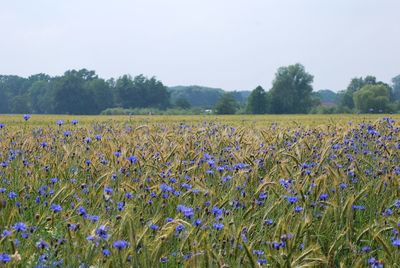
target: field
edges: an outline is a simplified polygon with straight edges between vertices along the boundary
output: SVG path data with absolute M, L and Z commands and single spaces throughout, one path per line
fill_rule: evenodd
M 400 266 L 400 195 L 400 115 L 268 116 L 97 116 L 31 116 L 0 116 L 0 266 L 32 267 L 384 267 Z

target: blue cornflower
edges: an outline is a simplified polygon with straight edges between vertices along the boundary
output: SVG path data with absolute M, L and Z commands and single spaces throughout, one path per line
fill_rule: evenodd
M 24 120 L 27 121 L 31 118 L 31 115 L 27 114 L 24 114 L 23 117 Z
M 193 186 L 191 184 L 183 183 L 182 182 L 181 187 L 187 190 L 190 190 Z
M 101 225 L 97 228 L 96 233 L 96 234 L 100 237 L 105 240 L 107 240 L 109 236 L 107 232 L 108 231 L 108 227 L 104 225 Z
M 368 259 L 368 264 L 370 264 L 372 268 L 382 268 L 384 267 L 382 263 L 377 260 L 376 258 L 372 257 Z
M 50 208 L 51 208 L 51 210 L 55 213 L 61 212 L 62 208 L 60 205 L 56 204 L 52 204 Z
M 257 260 L 258 263 L 263 264 L 263 263 L 267 263 L 267 259 L 259 258 Z
M 367 253 L 371 251 L 371 247 L 369 246 L 366 246 L 362 247 L 361 251 L 364 253 Z
M 83 216 L 85 216 L 87 213 L 85 208 L 83 207 L 79 207 L 77 211 L 78 215 Z
M 19 222 L 13 225 L 13 229 L 18 232 L 25 232 L 27 231 L 27 227 L 25 223 L 21 222 Z
M 138 162 L 138 158 L 132 155 L 133 156 L 130 156 L 127 158 L 128 162 L 129 160 L 131 164 L 136 164 Z
M 177 208 L 176 208 L 178 212 L 182 212 L 184 208 L 185 209 L 186 208 L 185 205 L 181 204 L 177 205 Z
M 92 235 L 90 235 L 86 237 L 86 240 L 90 241 L 94 241 L 95 239 L 96 238 Z
M 8 197 L 11 199 L 13 199 L 17 197 L 18 195 L 14 192 L 9 192 Z
M 5 253 L 0 253 L 0 263 L 6 263 L 11 262 L 12 259 L 10 255 Z
M 213 160 L 208 160 L 207 163 L 208 163 L 210 167 L 215 167 L 215 161 Z
M 268 219 L 264 221 L 264 224 L 269 225 L 271 225 L 275 222 L 271 219 Z
M 63 260 L 61 259 L 62 260 L 57 260 L 53 261 L 52 266 L 55 267 L 62 267 L 63 265 Z
M 228 176 L 223 176 L 221 179 L 223 183 L 225 183 L 231 180 L 232 178 L 232 176 L 226 175 Z
M 46 242 L 42 240 L 41 240 L 37 242 L 36 243 L 36 247 L 40 248 L 41 249 L 47 249 L 49 248 L 49 244 Z
M 76 231 L 78 229 L 78 225 L 76 224 L 69 224 L 68 227 L 71 231 Z
M 117 205 L 118 210 L 121 211 L 123 210 L 125 206 L 125 202 L 121 201 L 123 202 L 118 202 Z
M 183 215 L 187 218 L 191 218 L 194 214 L 194 212 L 192 208 L 186 207 L 182 210 Z
M 125 249 L 125 248 L 129 247 L 129 243 L 127 241 L 123 240 L 118 240 L 113 243 L 113 247 L 119 250 Z
M 40 255 L 38 258 L 38 261 L 41 262 L 47 262 L 48 260 L 48 256 L 46 254 L 42 254 L 44 255 Z M 44 266 L 40 266 L 38 267 L 42 267 Z
M 266 202 L 256 199 L 258 200 L 255 200 L 255 203 L 258 205 L 262 205 Z
M 161 257 L 160 259 L 160 263 L 164 263 L 168 262 L 168 258 L 166 257 Z
M 224 228 L 224 224 L 222 223 L 215 223 L 213 224 L 213 228 L 215 228 L 217 230 L 222 230 Z
M 110 249 L 109 251 L 107 248 L 104 248 L 102 251 L 103 256 L 107 257 L 111 255 Z
M 159 229 L 159 226 L 155 224 L 151 224 L 150 227 L 152 230 L 156 230 Z
M 263 192 L 262 191 L 259 195 L 259 199 L 266 199 L 267 197 L 267 193 Z
M 173 187 L 170 186 L 164 183 L 160 185 L 160 188 L 162 192 L 171 192 L 173 191 Z
M 293 204 L 297 202 L 298 200 L 298 198 L 294 196 L 289 196 L 288 195 L 287 200 L 290 204 Z
M 4 229 L 6 230 L 2 230 L 4 231 L 2 232 L 1 237 L 7 237 L 12 235 L 12 232 L 8 230 Z
M 176 232 L 179 233 L 183 231 L 186 227 L 182 224 L 180 224 L 176 226 Z
M 389 208 L 388 208 L 384 210 L 382 214 L 387 217 L 393 215 L 393 210 Z
M 54 184 L 58 182 L 58 178 L 51 178 L 50 181 L 53 185 Z
M 274 249 L 279 250 L 281 248 L 285 247 L 286 244 L 283 242 L 278 242 L 274 241 L 273 243 L 272 241 L 272 245 Z
M 88 219 L 93 222 L 95 222 L 99 221 L 100 217 L 96 215 L 87 215 L 87 219 Z
M 59 120 L 55 123 L 59 126 L 60 126 L 64 124 L 64 121 L 63 120 Z
M 351 207 L 355 210 L 365 210 L 365 206 L 363 205 L 354 205 Z
M 217 171 L 222 172 L 225 170 L 225 167 L 221 166 L 218 166 L 217 169 Z
M 215 173 L 214 170 L 206 170 L 206 174 L 210 174 L 211 175 Z
M 113 189 L 110 187 L 106 186 L 104 189 L 104 193 L 109 195 L 113 193 Z
M 78 124 L 78 120 L 73 119 L 71 122 L 73 125 L 77 125 Z
M 248 167 L 250 165 L 242 163 L 237 163 L 239 164 L 236 164 L 232 167 L 235 169 L 244 169 Z
M 253 254 L 258 255 L 259 256 L 264 255 L 264 251 L 260 250 L 253 250 Z
M 216 206 L 215 205 L 212 209 L 212 213 L 216 216 L 217 216 L 217 217 L 222 215 L 223 211 L 223 209 L 219 208 Z
M 203 155 L 206 160 L 208 160 L 212 159 L 212 156 L 207 153 L 206 153 Z
M 48 143 L 46 142 L 41 142 L 40 145 L 42 148 L 48 147 Z
M 26 233 L 21 233 L 21 237 L 25 239 L 29 238 L 30 234 L 29 236 L 29 233 L 24 232 Z
M 327 193 L 322 193 L 319 198 L 321 200 L 326 200 L 329 196 L 329 194 Z
M 400 247 L 400 239 L 395 239 L 392 241 L 392 245 L 398 247 Z
M 197 227 L 201 225 L 202 224 L 202 220 L 201 219 L 197 219 L 194 221 L 194 225 Z
M 303 207 L 299 206 L 297 206 L 294 208 L 295 212 L 301 212 L 303 209 Z

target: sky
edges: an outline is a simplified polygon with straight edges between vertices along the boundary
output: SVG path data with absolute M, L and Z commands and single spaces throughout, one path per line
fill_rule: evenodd
M 299 63 L 303 64 L 308 72 L 314 76 L 314 89 L 331 89 L 337 91 L 346 88 L 351 78 L 369 75 L 374 75 L 379 80 L 389 83 L 392 78 L 400 73 L 400 0 L 113 0 L 2 0 L 0 10 L 0 74 L 12 74 L 27 76 L 38 73 L 47 73 L 51 75 L 62 75 L 66 70 L 85 68 L 96 71 L 103 78 L 118 77 L 124 74 L 155 76 L 168 86 L 181 85 L 199 85 L 222 88 L 226 90 L 251 90 L 260 85 L 266 89 L 270 89 L 278 67 Z

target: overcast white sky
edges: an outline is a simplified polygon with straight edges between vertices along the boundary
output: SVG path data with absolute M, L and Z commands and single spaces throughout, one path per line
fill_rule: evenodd
M 302 63 L 314 77 L 314 89 L 330 88 L 336 90 L 344 89 L 352 77 L 371 74 L 386 82 L 400 73 L 400 0 L 116 0 L 112 1 L 90 0 L 0 0 L 0 74 L 15 74 L 25 76 L 41 72 L 56 75 L 62 74 L 66 69 L 81 68 L 95 69 L 102 78 L 117 77 L 126 73 L 133 75 L 142 73 L 148 76 L 155 76 L 169 86 L 198 84 L 232 90 L 254 89 L 258 84 L 269 90 L 277 68 L 298 62 Z

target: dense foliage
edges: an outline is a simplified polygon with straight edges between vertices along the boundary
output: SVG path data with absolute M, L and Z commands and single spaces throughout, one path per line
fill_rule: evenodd
M 235 99 L 233 94 L 229 92 L 223 94 L 217 103 L 215 107 L 215 112 L 218 114 L 235 114 L 235 113 L 238 108 L 238 104 Z
M 149 78 L 139 75 L 133 78 L 128 75 L 124 75 L 116 80 L 112 79 L 107 81 L 97 76 L 95 72 L 84 69 L 78 71 L 72 70 L 65 72 L 64 75 L 57 77 L 52 77 L 42 74 L 31 76 L 28 78 L 24 78 L 16 76 L 0 76 L 0 113 L 29 113 L 82 114 L 98 114 L 105 109 L 114 107 L 129 108 L 153 108 L 164 109 L 170 105 L 169 100 L 169 94 L 166 87 L 159 81 L 153 77 Z
M 271 112 L 277 114 L 285 114 L 308 113 L 312 106 L 312 101 L 311 94 L 313 90 L 312 86 L 313 76 L 307 73 L 301 64 L 294 65 L 291 65 L 287 67 L 282 67 L 278 69 L 271 91 L 269 93 L 270 96 Z
M 400 125 L 392 119 L 386 118 L 373 122 L 330 123 L 316 126 L 280 121 L 295 119 L 288 117 L 276 117 L 274 124 L 248 125 L 243 119 L 229 117 L 210 122 L 171 117 L 168 121 L 164 118 L 110 121 L 102 116 L 98 119 L 56 120 L 41 121 L 26 115 L 20 119 L 0 117 L 0 266 L 14 265 L 21 267 L 158 267 L 238 267 L 368 267 L 397 267 L 400 263 L 399 213 L 400 203 L 398 192 L 400 176 Z M 316 117 L 308 117 L 310 124 Z
M 33 75 L 27 78 L 11 75 L 0 75 L 0 113 L 73 114 L 96 114 L 122 111 L 121 114 L 127 114 L 129 110 L 134 110 L 138 114 L 142 114 L 146 111 L 153 110 L 165 114 L 172 112 L 189 114 L 196 113 L 201 114 L 207 111 L 219 113 L 216 106 L 227 101 L 223 89 L 197 86 L 183 86 L 167 87 L 154 77 L 124 75 L 116 79 L 111 78 L 107 80 L 101 78 L 93 71 L 83 69 L 66 71 L 63 75 L 54 77 L 44 74 Z M 229 113 L 248 114 L 277 114 L 320 113 L 395 112 L 400 112 L 400 75 L 392 79 L 392 87 L 378 80 L 373 76 L 353 78 L 346 90 L 336 93 L 327 89 L 314 91 L 312 86 L 313 76 L 305 71 L 304 65 L 296 64 L 279 68 L 274 79 L 271 89 L 266 91 L 260 86 L 251 91 L 229 91 L 230 95 L 236 101 L 229 103 L 236 106 L 227 109 Z M 386 102 L 375 107 L 359 108 L 375 103 L 381 103 L 380 97 L 370 93 L 369 98 L 360 98 L 357 92 L 366 85 L 385 86 L 389 94 Z M 357 96 L 359 105 L 354 105 Z
M 381 112 L 388 112 L 389 108 L 390 96 L 390 90 L 387 86 L 383 85 L 364 85 L 360 90 L 356 91 L 353 95 L 355 107 L 360 111 L 364 113 L 375 110 Z
M 257 87 L 257 88 L 252 91 L 248 99 L 247 104 L 247 112 L 251 114 L 264 114 L 268 112 L 268 107 L 267 100 L 268 102 L 267 95 L 267 94 L 264 89 L 260 86 Z

